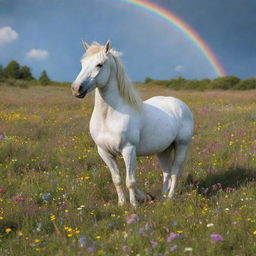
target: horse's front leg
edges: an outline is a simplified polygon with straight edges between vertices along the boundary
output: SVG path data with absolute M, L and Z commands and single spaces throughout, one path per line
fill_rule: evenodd
M 136 160 L 136 150 L 135 146 L 129 144 L 125 146 L 122 151 L 122 156 L 123 156 L 126 168 L 126 185 L 129 191 L 130 198 L 130 202 L 132 206 L 136 208 L 137 206 L 137 197 L 140 201 L 144 201 L 145 199 L 145 194 L 139 190 L 137 189 L 136 184 L 135 174 Z
M 98 152 L 101 157 L 106 164 L 109 168 L 111 173 L 113 182 L 115 186 L 118 196 L 118 204 L 120 205 L 124 205 L 125 201 L 125 196 L 123 191 L 121 182 L 121 178 L 117 164 L 116 159 L 113 155 L 99 147 L 98 148 Z

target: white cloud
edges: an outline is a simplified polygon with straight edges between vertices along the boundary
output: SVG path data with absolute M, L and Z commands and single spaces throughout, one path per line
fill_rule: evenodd
M 32 49 L 26 53 L 26 57 L 30 59 L 37 60 L 43 60 L 48 58 L 49 54 L 50 53 L 46 50 L 40 49 L 34 49 L 36 48 Z
M 4 26 L 6 27 L 1 27 L 0 30 L 0 46 L 2 46 L 12 42 L 18 39 L 18 33 L 9 26 Z
M 179 72 L 184 71 L 184 67 L 182 65 L 178 65 L 173 69 L 177 72 Z

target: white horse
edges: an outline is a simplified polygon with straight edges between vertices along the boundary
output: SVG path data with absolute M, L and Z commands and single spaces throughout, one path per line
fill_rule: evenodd
M 111 173 L 113 182 L 117 191 L 119 205 L 125 204 L 125 195 L 122 188 L 121 179 L 116 160 L 116 155 L 122 155 L 126 166 L 126 185 L 129 191 L 131 205 L 136 207 L 139 201 L 145 201 L 146 195 L 137 188 L 135 176 L 136 156 L 149 155 L 157 154 L 163 173 L 163 193 L 165 197 L 172 197 L 182 165 L 185 159 L 186 153 L 192 137 L 193 129 L 193 116 L 186 104 L 176 98 L 159 96 L 151 98 L 143 102 L 135 90 L 127 75 L 119 58 L 119 53 L 110 48 L 110 43 L 109 41 L 103 46 L 95 42 L 90 46 L 83 41 L 86 52 L 81 60 L 82 67 L 81 71 L 72 85 L 72 89 L 73 95 L 79 98 L 83 98 L 87 93 L 95 89 L 95 104 L 90 123 L 90 132 L 93 139 L 97 146 L 98 153 L 109 168 Z M 174 151 L 174 157 L 170 156 L 172 151 Z

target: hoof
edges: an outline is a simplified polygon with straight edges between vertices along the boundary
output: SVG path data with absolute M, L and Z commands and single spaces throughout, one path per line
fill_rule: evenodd
M 146 193 L 146 200 L 144 201 L 151 201 L 155 200 L 155 197 L 149 193 Z

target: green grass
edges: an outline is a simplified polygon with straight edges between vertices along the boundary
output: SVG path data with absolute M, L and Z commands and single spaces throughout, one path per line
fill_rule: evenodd
M 138 158 L 137 179 L 138 186 L 156 196 L 156 200 L 142 205 L 135 211 L 128 204 L 121 208 L 117 206 L 117 197 L 109 171 L 98 155 L 88 130 L 88 124 L 93 107 L 93 94 L 82 100 L 75 99 L 71 94 L 70 88 L 52 86 L 23 88 L 0 86 L 0 255 L 162 255 L 256 255 L 256 184 L 255 180 L 256 156 L 256 91 L 208 91 L 204 92 L 186 91 L 173 91 L 161 86 L 144 85 L 140 87 L 141 97 L 146 98 L 156 95 L 173 95 L 185 101 L 191 108 L 195 117 L 195 132 L 185 168 L 174 199 L 170 201 L 160 201 L 162 175 L 155 157 Z M 225 240 L 216 242 L 211 241 L 210 234 L 220 234 Z M 127 219 L 131 219 L 131 214 L 136 214 L 137 221 L 128 225 Z M 167 237 L 172 233 L 178 234 L 174 241 L 168 242 Z M 124 177 L 124 165 L 120 159 L 120 166 Z M 81 238 L 86 238 L 86 243 L 81 243 Z

